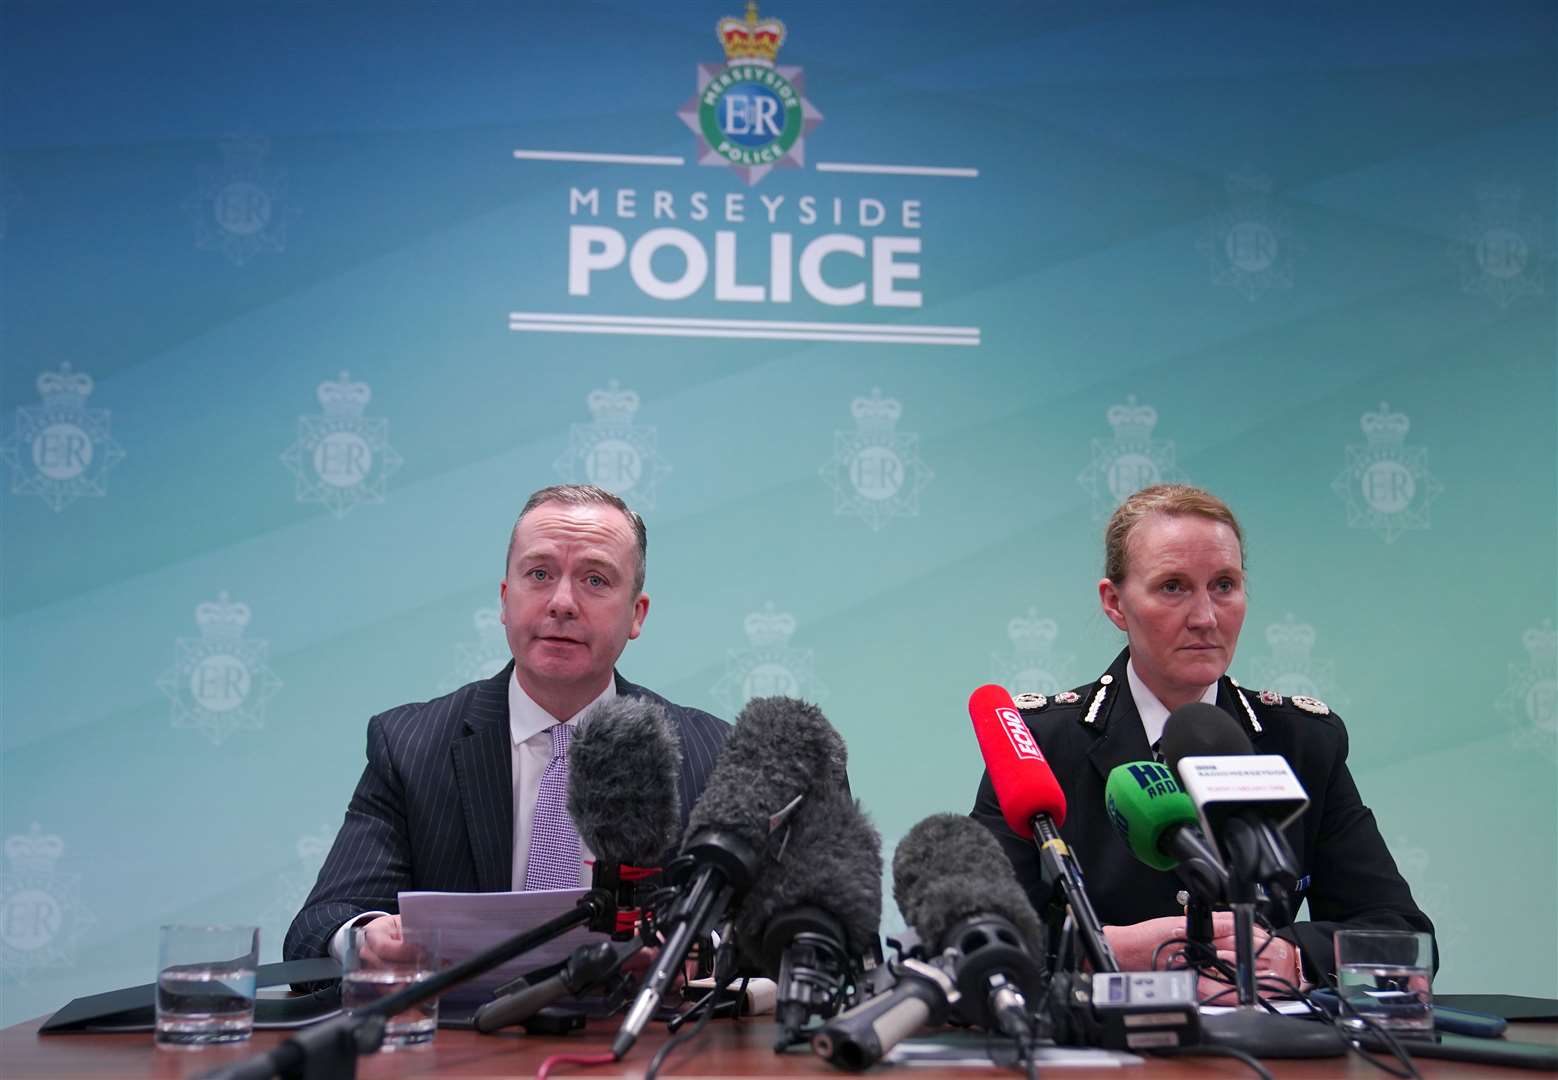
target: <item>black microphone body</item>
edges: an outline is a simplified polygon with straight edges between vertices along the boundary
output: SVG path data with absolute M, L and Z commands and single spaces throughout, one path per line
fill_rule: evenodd
M 1118 960 L 1104 935 L 1101 923 L 1086 892 L 1081 872 L 1068 846 L 1061 837 L 1050 815 L 1042 813 L 1034 816 L 1032 822 L 1039 856 L 1042 879 L 1054 898 L 1057 887 L 1064 903 L 1070 910 L 1077 927 L 1083 947 L 1093 968 L 1099 971 L 1116 972 L 1120 970 Z
M 603 941 L 588 942 L 575 949 L 561 971 L 548 978 L 486 1003 L 477 1010 L 473 1020 L 477 1030 L 485 1034 L 526 1021 L 546 1007 L 567 996 L 577 996 L 616 973 L 625 961 L 644 947 L 642 940 L 636 940 L 625 948 Z

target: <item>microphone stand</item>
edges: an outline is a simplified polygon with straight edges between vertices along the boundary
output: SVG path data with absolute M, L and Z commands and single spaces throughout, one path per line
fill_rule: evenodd
M 379 1050 L 388 1019 L 409 1008 L 434 997 L 491 970 L 583 924 L 602 932 L 615 932 L 619 905 L 616 890 L 604 887 L 608 880 L 615 883 L 615 875 L 601 874 L 602 884 L 579 899 L 574 910 L 513 936 L 442 971 L 433 974 L 358 1010 L 306 1028 L 268 1052 L 200 1075 L 196 1080 L 268 1080 L 277 1076 L 292 1080 L 355 1080 L 358 1056 Z

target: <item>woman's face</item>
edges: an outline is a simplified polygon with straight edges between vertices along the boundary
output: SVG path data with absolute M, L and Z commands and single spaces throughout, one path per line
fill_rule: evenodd
M 1207 686 L 1221 678 L 1231 663 L 1246 611 L 1245 585 L 1240 544 L 1230 526 L 1203 516 L 1154 514 L 1142 520 L 1128 535 L 1125 579 L 1118 585 L 1104 578 L 1099 585 L 1102 608 L 1113 623 L 1127 634 L 1136 673 L 1170 710 L 1198 698 Z

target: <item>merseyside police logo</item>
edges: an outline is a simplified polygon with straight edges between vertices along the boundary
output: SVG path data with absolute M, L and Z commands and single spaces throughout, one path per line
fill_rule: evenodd
M 1094 518 L 1106 519 L 1125 498 L 1142 488 L 1160 483 L 1189 482 L 1175 462 L 1175 447 L 1172 441 L 1154 440 L 1152 436 L 1158 421 L 1158 414 L 1151 405 L 1137 405 L 1135 395 L 1129 395 L 1126 403 L 1112 406 L 1106 416 L 1115 434 L 1113 441 L 1094 438 L 1092 442 L 1093 460 L 1077 479 L 1091 497 Z
M 1363 413 L 1360 423 L 1367 440 L 1364 446 L 1349 445 L 1346 449 L 1347 466 L 1332 483 L 1332 488 L 1347 504 L 1349 527 L 1373 529 L 1389 544 L 1406 531 L 1429 529 L 1431 502 L 1444 491 L 1441 483 L 1428 472 L 1426 447 L 1408 447 L 1404 441 L 1411 425 L 1407 415 L 1394 412 L 1383 402 L 1378 412 Z
M 902 414 L 902 406 L 896 399 L 882 397 L 879 389 L 874 389 L 870 398 L 856 397 L 850 407 L 858 428 L 853 431 L 835 431 L 833 460 L 822 467 L 821 475 L 834 492 L 834 514 L 860 516 L 873 531 L 880 531 L 892 517 L 913 517 L 919 514 L 919 494 L 933 478 L 931 470 L 918 459 L 918 434 L 898 432 L 895 427 Z
M 1463 291 L 1475 295 L 1487 295 L 1499 308 L 1505 308 L 1523 296 L 1542 294 L 1544 287 L 1543 270 L 1545 259 L 1538 242 L 1543 232 L 1534 219 L 1521 213 L 1522 189 L 1516 184 L 1483 184 L 1476 189 L 1477 214 L 1463 220 L 1453 252 L 1461 266 Z
M 157 682 L 172 701 L 172 727 L 200 729 L 216 746 L 237 730 L 260 730 L 264 724 L 266 702 L 282 685 L 268 666 L 268 642 L 243 636 L 252 615 L 247 604 L 231 602 L 224 590 L 216 601 L 199 604 L 194 615 L 202 636 L 176 639 L 176 663 Z
M 1519 749 L 1558 754 L 1558 635 L 1550 619 L 1526 631 L 1521 640 L 1528 657 L 1524 663 L 1509 664 L 1509 680 L 1499 702 L 1499 709 L 1515 726 L 1515 744 Z
M 287 173 L 265 164 L 271 147 L 268 139 L 260 136 L 234 136 L 223 140 L 220 147 L 223 160 L 222 168 L 201 167 L 199 192 L 185 205 L 195 222 L 196 248 L 220 251 L 234 265 L 239 267 L 262 252 L 282 252 L 286 242 L 286 222 L 294 213 L 286 204 Z
M 388 420 L 382 418 L 372 419 L 363 415 L 372 393 L 367 383 L 350 381 L 348 373 L 343 371 L 338 379 L 318 384 L 316 395 L 324 414 L 299 416 L 297 438 L 280 458 L 296 477 L 296 499 L 301 503 L 317 502 L 325 505 L 339 519 L 360 503 L 384 503 L 387 480 L 403 465 L 403 460 L 387 441 Z
M 275 893 L 271 902 L 256 919 L 264 932 L 272 931 L 283 937 L 293 918 L 300 909 L 311 891 L 336 834 L 336 827 L 322 825 L 314 832 L 301 835 L 295 845 L 297 860 L 280 873 Z
M 592 391 L 586 400 L 595 422 L 570 425 L 569 450 L 554 462 L 559 475 L 570 484 L 580 478 L 619 496 L 639 510 L 654 509 L 658 482 L 672 470 L 657 451 L 657 433 L 654 427 L 634 426 L 632 421 L 640 405 L 639 396 L 633 390 L 620 388 L 618 380 L 611 380 L 606 388 Z
M 42 372 L 35 382 L 42 404 L 17 408 L 14 433 L 0 446 L 0 457 L 12 468 L 12 493 L 40 496 L 56 513 L 79 497 L 106 496 L 108 472 L 124 457 L 124 451 L 111 437 L 109 411 L 84 405 L 94 386 L 92 378 L 64 363 L 57 372 Z
M 776 167 L 799 167 L 805 164 L 805 138 L 823 118 L 804 96 L 805 80 L 801 67 L 777 67 L 775 60 L 787 34 L 784 23 L 772 18 L 759 19 L 756 0 L 748 0 L 745 19 L 726 16 L 715 27 L 726 56 L 726 64 L 699 64 L 697 75 L 697 93 L 678 110 L 678 117 L 697 135 L 700 164 L 732 167 L 751 186 Z
M 74 965 L 80 936 L 98 920 L 80 903 L 80 875 L 60 873 L 57 865 L 65 849 L 60 836 L 44 834 L 39 823 L 33 823 L 27 833 L 11 835 L 5 841 L 7 870 L 0 878 L 0 970 L 12 979 L 23 983 L 32 970 Z
M 1250 684 L 1285 697 L 1305 697 L 1325 701 L 1336 711 L 1344 710 L 1348 700 L 1336 685 L 1333 661 L 1312 656 L 1317 633 L 1311 624 L 1299 623 L 1290 612 L 1281 622 L 1267 625 L 1265 638 L 1270 650 L 1268 656 L 1252 658 L 1244 674 Z
M 1010 654 L 992 654 L 994 681 L 1014 693 L 1050 693 L 1068 684 L 1074 655 L 1058 653 L 1053 649 L 1059 626 L 1053 619 L 1037 617 L 1036 609 L 1030 607 L 1026 615 L 1014 617 L 1008 622 L 1007 631 L 1012 649 Z
M 1289 226 L 1287 213 L 1271 201 L 1273 186 L 1269 177 L 1246 170 L 1229 175 L 1225 182 L 1230 204 L 1215 220 L 1198 245 L 1209 261 L 1213 283 L 1231 287 L 1252 301 L 1273 289 L 1290 288 L 1293 283 L 1292 265 L 1300 247 Z
M 729 651 L 726 672 L 713 688 L 715 697 L 732 712 L 738 711 L 753 698 L 779 695 L 820 701 L 827 695 L 827 687 L 815 676 L 813 651 L 790 648 L 789 642 L 798 625 L 792 614 L 776 612 L 774 603 L 768 602 L 762 611 L 749 614 L 743 622 L 749 648 Z
M 453 672 L 445 684 L 445 689 L 451 691 L 474 681 L 491 678 L 507 664 L 511 656 L 498 607 L 476 609 L 472 620 L 477 635 L 474 640 L 458 643 L 455 648 L 457 657 Z

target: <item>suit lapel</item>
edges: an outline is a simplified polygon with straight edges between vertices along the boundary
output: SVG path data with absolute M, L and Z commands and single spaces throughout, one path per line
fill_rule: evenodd
M 479 891 L 509 891 L 512 885 L 513 830 L 514 820 L 511 734 L 508 719 L 508 685 L 512 663 L 495 678 L 473 684 L 462 713 L 466 734 L 452 741 L 452 763 L 471 850 L 473 855 Z
M 1104 678 L 1095 685 L 1089 698 L 1089 709 L 1083 713 L 1084 720 L 1092 712 L 1093 722 L 1085 725 L 1097 734 L 1088 752 L 1089 759 L 1104 780 L 1114 768 L 1125 763 L 1153 759 L 1153 753 L 1147 741 L 1138 710 L 1131 694 L 1126 669 L 1128 653 L 1122 651 Z M 1104 696 L 1095 713 L 1090 707 L 1100 691 Z

